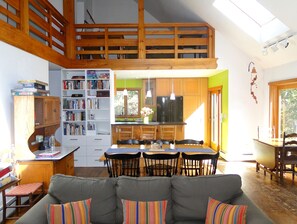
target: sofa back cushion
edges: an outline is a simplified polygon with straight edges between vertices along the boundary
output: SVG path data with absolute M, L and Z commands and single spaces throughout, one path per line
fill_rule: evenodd
M 172 214 L 171 185 L 171 179 L 167 177 L 146 177 L 136 178 L 124 176 L 120 176 L 117 183 L 116 190 L 118 199 L 117 200 L 117 212 L 116 210 L 117 218 L 117 223 L 123 223 L 123 209 L 121 200 L 142 201 L 160 201 L 167 200 L 166 219 L 166 223 L 172 223 Z
M 115 192 L 116 179 L 112 178 L 97 179 L 76 177 L 58 174 L 53 176 L 52 176 L 50 185 L 48 193 L 57 199 L 61 203 L 67 203 L 67 202 L 84 200 L 90 198 L 92 199 L 91 204 L 91 215 L 90 213 L 92 223 L 115 223 L 116 211 L 116 190 Z
M 173 214 L 173 218 L 175 222 L 179 222 L 186 221 L 196 223 L 200 221 L 205 220 L 206 216 L 208 202 L 209 196 L 215 199 L 227 203 L 231 203 L 232 199 L 242 194 L 241 185 L 241 177 L 238 175 L 230 175 L 222 175 L 200 176 L 195 177 L 175 176 L 171 178 L 172 186 L 172 197 L 173 205 L 172 210 Z

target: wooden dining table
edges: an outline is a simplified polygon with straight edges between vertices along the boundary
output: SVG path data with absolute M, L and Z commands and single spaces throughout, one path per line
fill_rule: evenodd
M 106 153 L 110 154 L 114 154 L 119 153 L 117 154 L 128 153 L 134 153 L 143 152 L 155 154 L 160 153 L 174 153 L 179 152 L 181 153 L 184 152 L 188 154 L 216 154 L 217 152 L 209 147 L 197 145 L 175 145 L 174 149 L 170 149 L 170 145 L 162 145 L 162 148 L 152 148 L 151 145 L 145 145 L 144 149 L 140 149 L 140 145 L 112 145 L 111 147 L 107 149 Z M 141 157 L 140 160 L 140 174 L 141 176 L 145 176 L 145 166 L 143 157 Z M 182 158 L 180 153 L 180 156 L 179 167 L 178 169 L 179 171 L 182 164 Z M 106 159 L 104 155 L 104 154 L 100 157 L 99 161 L 105 161 Z

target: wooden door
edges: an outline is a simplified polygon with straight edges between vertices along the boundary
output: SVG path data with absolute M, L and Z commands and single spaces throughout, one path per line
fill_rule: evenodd
M 59 124 L 60 122 L 60 103 L 59 98 L 55 97 L 46 97 L 48 98 L 44 98 L 44 105 L 43 103 L 44 109 L 44 124 L 46 125 Z

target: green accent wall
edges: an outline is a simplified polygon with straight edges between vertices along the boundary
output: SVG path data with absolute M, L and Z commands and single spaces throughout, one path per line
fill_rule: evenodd
M 216 75 L 209 77 L 208 84 L 208 88 L 218 87 L 221 86 L 222 88 L 222 112 L 223 116 L 222 131 L 222 143 L 221 150 L 225 153 L 227 152 L 228 140 L 228 70 L 226 70 Z
M 126 88 L 142 88 L 143 83 L 142 79 L 129 79 L 125 80 L 116 80 L 116 88 L 125 88 L 125 81 L 126 83 Z

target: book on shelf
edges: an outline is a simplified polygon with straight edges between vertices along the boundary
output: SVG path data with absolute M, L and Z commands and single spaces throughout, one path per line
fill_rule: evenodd
M 42 90 L 34 88 L 16 88 L 18 89 L 13 89 L 11 90 L 11 94 L 15 96 L 49 96 L 50 92 L 49 90 Z
M 1 162 L 0 167 L 0 178 L 1 178 L 7 174 L 11 172 L 12 168 L 10 164 L 2 164 Z
M 48 83 L 37 80 L 19 80 L 18 83 L 23 84 L 27 84 L 34 83 L 46 86 L 48 85 Z
M 38 83 L 24 83 L 23 82 L 22 87 L 28 89 L 33 89 L 46 90 L 46 86 Z

